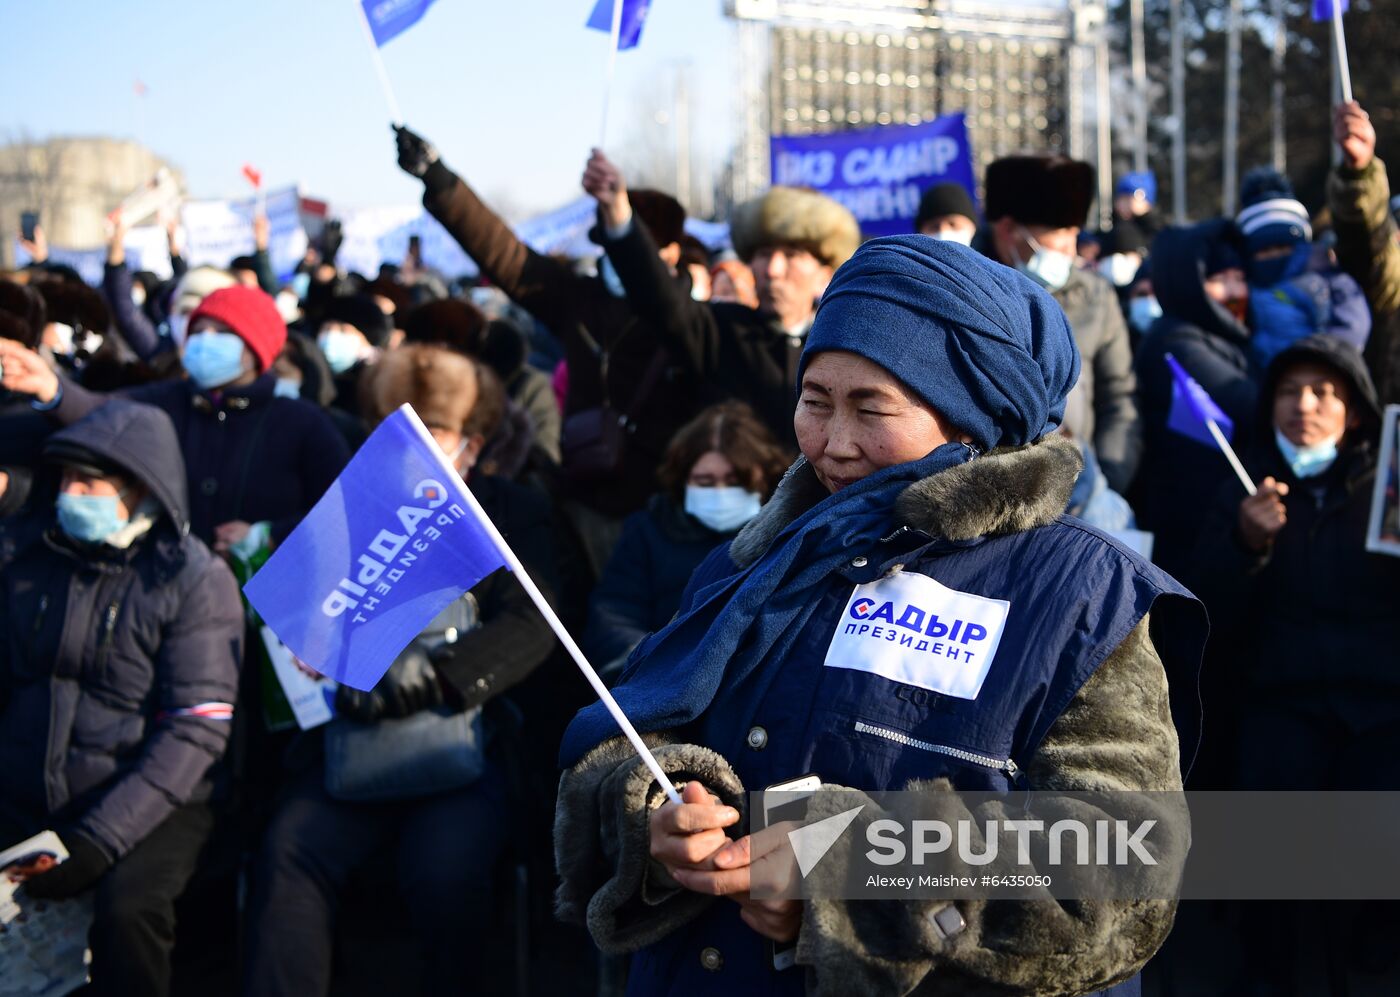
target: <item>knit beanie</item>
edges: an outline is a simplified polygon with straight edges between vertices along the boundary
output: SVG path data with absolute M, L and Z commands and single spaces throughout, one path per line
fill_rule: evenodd
M 923 193 L 915 220 L 914 227 L 917 232 L 930 219 L 951 215 L 959 215 L 967 218 L 975 224 L 978 223 L 978 217 L 971 197 L 962 185 L 954 182 L 943 182 L 930 187 Z
M 321 324 L 336 322 L 351 326 L 360 332 L 372 346 L 383 347 L 387 342 L 392 331 L 392 321 L 368 293 L 331 297 L 326 303 L 320 319 Z
M 260 289 L 236 285 L 215 291 L 204 298 L 189 318 L 190 328 L 200 317 L 209 317 L 226 325 L 244 341 L 258 361 L 260 373 L 267 371 L 280 353 L 287 339 L 287 329 L 273 299 Z
M 1243 207 L 1236 217 L 1236 224 L 1244 243 L 1245 252 L 1251 256 L 1264 249 L 1279 246 L 1293 246 L 1313 239 L 1308 210 L 1295 198 L 1292 186 L 1286 177 L 1269 167 L 1259 167 L 1246 174 L 1241 184 L 1241 203 Z
M 911 235 L 874 239 L 864 244 L 835 274 L 821 302 L 800 361 L 799 379 L 814 354 L 836 349 L 860 355 L 886 369 L 959 429 L 970 434 L 978 449 L 1029 444 L 1057 428 L 1063 419 L 1067 396 L 1080 375 L 1079 353 L 1063 311 L 1050 295 L 1023 275 L 956 243 Z

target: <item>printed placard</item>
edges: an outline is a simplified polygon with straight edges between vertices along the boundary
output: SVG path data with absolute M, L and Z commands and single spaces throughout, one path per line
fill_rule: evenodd
M 989 671 L 1004 630 L 1010 603 L 954 590 L 928 576 L 913 572 L 899 571 L 875 581 L 856 586 L 835 631 L 824 662 L 825 666 L 862 671 L 945 695 L 975 700 Z

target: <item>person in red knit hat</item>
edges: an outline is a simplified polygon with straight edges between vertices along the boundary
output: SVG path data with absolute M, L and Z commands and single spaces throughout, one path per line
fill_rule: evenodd
M 182 354 L 182 362 L 191 379 L 205 390 L 215 390 L 231 384 L 246 384 L 267 371 L 282 350 L 287 337 L 286 326 L 271 297 L 259 289 L 236 285 L 209 294 L 190 315 L 187 335 Z
M 286 342 L 287 330 L 272 298 L 259 289 L 233 285 L 208 294 L 190 315 L 180 357 L 188 379 L 156 382 L 131 389 L 126 396 L 162 408 L 174 422 L 186 463 L 191 507 L 190 530 L 221 553 L 249 539 L 267 535 L 276 543 L 285 537 L 337 476 L 350 456 L 343 438 L 325 413 L 307 401 L 276 397 L 272 365 Z M 5 388 L 32 396 L 34 407 L 50 414 L 56 424 L 68 426 L 107 401 L 108 396 L 55 373 L 40 356 L 16 343 L 0 357 L 6 369 Z

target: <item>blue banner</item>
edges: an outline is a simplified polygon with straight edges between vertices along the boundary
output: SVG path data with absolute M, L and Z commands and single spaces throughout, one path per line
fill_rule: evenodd
M 957 112 L 923 124 L 890 126 L 809 136 L 774 136 L 770 139 L 773 184 L 811 187 L 846 205 L 855 215 L 865 236 L 878 236 L 911 233 L 922 192 L 938 182 L 957 182 L 976 200 L 971 153 L 963 113 Z
M 362 7 L 376 45 L 380 47 L 419 21 L 435 0 L 361 0 Z
M 622 9 L 618 47 L 619 51 L 628 50 L 637 46 L 649 10 L 650 0 L 597 0 L 585 26 L 610 34 L 615 2 L 623 3 Z
M 487 532 L 475 518 L 465 485 L 407 404 L 380 424 L 319 502 L 244 588 L 249 601 L 276 635 L 304 662 L 336 681 L 364 691 L 371 690 L 399 654 L 446 605 L 506 563 Z

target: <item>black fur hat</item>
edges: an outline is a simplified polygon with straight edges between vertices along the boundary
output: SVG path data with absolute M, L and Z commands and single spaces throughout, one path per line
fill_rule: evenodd
M 1023 224 L 1039 225 L 1052 228 L 1083 227 L 1095 195 L 1095 170 L 1090 164 L 1057 154 L 1009 156 L 996 160 L 988 166 L 985 179 L 985 208 L 988 221 L 995 221 L 1002 217 L 1010 217 Z

